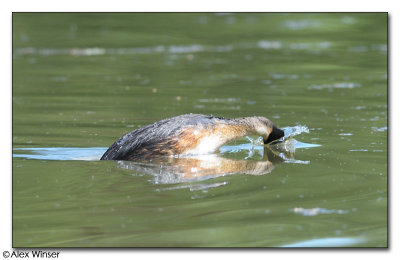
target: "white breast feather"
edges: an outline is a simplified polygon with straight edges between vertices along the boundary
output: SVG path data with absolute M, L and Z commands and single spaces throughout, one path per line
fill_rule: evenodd
M 187 155 L 206 154 L 215 152 L 217 148 L 219 148 L 223 143 L 224 142 L 219 136 L 215 135 L 213 135 L 202 138 L 198 145 L 194 148 L 185 152 L 184 154 Z

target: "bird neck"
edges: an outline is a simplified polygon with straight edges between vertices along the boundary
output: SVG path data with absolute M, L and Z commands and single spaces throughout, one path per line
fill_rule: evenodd
M 263 138 L 267 138 L 270 133 L 272 130 L 273 124 L 268 119 L 261 117 L 247 117 L 243 118 L 239 118 L 235 119 L 235 120 L 242 131 L 242 136 L 251 135 L 259 135 L 263 137 Z

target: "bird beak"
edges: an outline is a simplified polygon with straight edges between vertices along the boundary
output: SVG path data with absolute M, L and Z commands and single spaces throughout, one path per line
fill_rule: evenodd
M 271 132 L 266 140 L 264 140 L 264 144 L 266 144 L 271 143 L 271 142 L 279 139 L 283 137 L 284 135 L 284 131 L 280 129 L 275 126 L 273 126 L 273 128 L 272 132 Z

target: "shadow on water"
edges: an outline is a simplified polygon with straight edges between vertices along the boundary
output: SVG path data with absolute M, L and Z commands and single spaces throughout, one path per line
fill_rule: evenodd
M 117 161 L 118 167 L 130 170 L 137 174 L 146 174 L 153 175 L 153 184 L 169 184 L 201 181 L 227 175 L 238 174 L 261 175 L 271 173 L 277 164 L 284 163 L 290 163 L 309 164 L 311 161 L 306 161 L 296 160 L 294 156 L 296 149 L 316 147 L 320 145 L 303 143 L 296 140 L 293 136 L 304 132 L 308 132 L 308 128 L 303 126 L 297 126 L 284 128 L 285 136 L 279 141 L 269 145 L 262 145 L 262 138 L 254 139 L 247 137 L 250 142 L 238 145 L 229 145 L 223 146 L 219 149 L 219 153 L 203 155 L 179 157 L 157 157 L 144 161 Z M 51 148 L 14 148 L 13 157 L 44 160 L 83 160 L 92 161 L 99 160 L 102 155 L 107 149 L 106 147 L 76 148 L 55 147 Z M 219 183 L 205 184 L 198 187 L 190 186 L 189 189 L 201 189 L 221 186 L 227 184 L 224 182 Z M 179 186 L 173 188 L 186 188 L 186 186 Z

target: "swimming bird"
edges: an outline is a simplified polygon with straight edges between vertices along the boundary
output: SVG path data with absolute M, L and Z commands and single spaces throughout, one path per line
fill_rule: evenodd
M 258 135 L 262 136 L 265 145 L 284 136 L 284 132 L 278 128 L 267 118 L 258 116 L 238 118 L 231 119 L 222 117 L 209 116 L 200 114 L 186 114 L 162 120 L 154 123 L 134 130 L 126 134 L 109 147 L 100 160 L 134 160 L 149 159 L 156 156 L 185 156 L 214 153 L 221 146 L 243 136 L 252 135 Z

